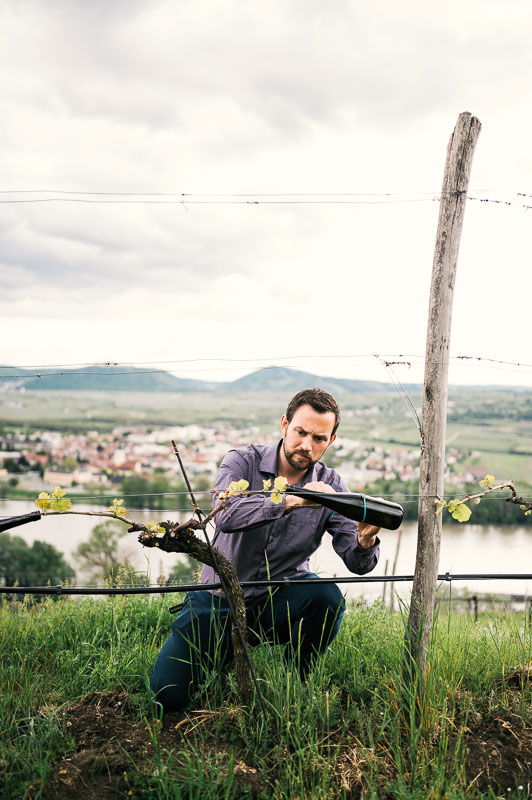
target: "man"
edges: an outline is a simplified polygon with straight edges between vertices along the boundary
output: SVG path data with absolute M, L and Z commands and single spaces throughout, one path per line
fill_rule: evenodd
M 378 527 L 354 522 L 322 506 L 316 506 L 297 496 L 283 494 L 281 504 L 273 504 L 268 493 L 231 498 L 216 520 L 216 547 L 234 564 L 240 581 L 316 578 L 308 569 L 310 556 L 316 551 L 326 530 L 331 534 L 334 548 L 351 572 L 364 575 L 375 567 L 379 554 Z M 292 398 L 281 420 L 282 440 L 273 446 L 255 445 L 229 451 L 221 464 L 215 487 L 216 492 L 224 491 L 232 481 L 248 480 L 250 491 L 262 491 L 265 481 L 284 476 L 290 484 L 324 492 L 348 491 L 338 474 L 319 460 L 334 441 L 340 418 L 339 406 L 330 394 L 318 388 L 302 390 Z M 346 605 L 339 589 L 335 584 L 299 585 L 295 582 L 274 590 L 261 586 L 245 588 L 245 599 L 251 644 L 257 644 L 265 638 L 277 644 L 288 644 L 287 652 L 295 656 L 303 679 L 315 657 L 324 651 L 337 635 Z M 215 659 L 220 667 L 232 657 L 228 604 L 224 597 L 206 590 L 187 594 L 184 607 L 172 625 L 172 633 L 159 654 L 151 679 L 151 687 L 166 712 L 184 708 Z M 212 568 L 204 566 L 201 583 L 212 583 L 218 580 Z

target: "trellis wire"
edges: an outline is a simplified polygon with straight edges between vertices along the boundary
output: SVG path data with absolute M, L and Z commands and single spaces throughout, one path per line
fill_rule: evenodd
M 215 591 L 221 589 L 220 582 L 207 584 L 186 584 L 173 586 L 141 587 L 137 586 L 121 587 L 72 587 L 60 585 L 54 586 L 26 587 L 16 586 L 10 587 L 0 586 L 0 594 L 69 595 L 123 595 L 180 593 L 206 590 Z M 386 576 L 359 576 L 320 578 L 304 579 L 306 578 L 256 581 L 244 581 L 240 584 L 243 588 L 260 587 L 280 587 L 293 584 L 331 584 L 410 582 L 414 581 L 414 575 L 390 575 Z M 470 580 L 532 580 L 532 573 L 462 573 L 454 575 L 448 572 L 436 576 L 439 582 L 452 582 Z

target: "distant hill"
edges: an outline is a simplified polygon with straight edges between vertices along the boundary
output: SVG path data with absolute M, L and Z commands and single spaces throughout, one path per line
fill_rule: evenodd
M 381 392 L 390 392 L 395 389 L 390 383 L 344 379 L 320 376 L 291 368 L 274 366 L 262 368 L 248 375 L 230 382 L 210 382 L 176 377 L 164 371 L 127 367 L 94 365 L 75 369 L 65 369 L 51 368 L 37 371 L 15 367 L 0 366 L 0 388 L 35 390 L 124 392 L 222 392 L 226 393 L 277 392 L 294 393 L 304 388 L 318 386 L 334 394 Z M 415 391 L 422 388 L 418 385 L 407 385 L 408 389 Z
M 389 393 L 395 391 L 395 387 L 389 382 L 346 379 L 321 376 L 292 368 L 275 366 L 261 368 L 241 378 L 227 382 L 219 382 L 180 378 L 162 370 L 124 366 L 93 365 L 74 369 L 49 368 L 45 369 L 27 369 L 9 366 L 0 366 L 0 390 L 24 388 L 33 391 L 44 390 L 90 392 L 139 392 L 172 393 L 201 392 L 239 394 L 263 392 L 273 392 L 294 393 L 304 388 L 318 386 L 338 396 L 357 393 Z M 531 391 L 523 387 L 499 386 L 462 386 L 451 385 L 452 393 L 472 391 Z M 402 384 L 408 392 L 422 392 L 422 384 Z
M 0 387 L 18 388 L 23 387 L 27 390 L 86 391 L 98 391 L 109 392 L 118 391 L 141 392 L 178 392 L 209 391 L 218 384 L 178 378 L 167 372 L 130 367 L 94 366 L 70 370 L 49 369 L 39 370 L 27 370 L 15 367 L 0 367 Z
M 351 380 L 320 376 L 291 368 L 281 367 L 266 367 L 224 385 L 224 389 L 229 392 L 255 392 L 270 391 L 297 392 L 304 388 L 317 386 L 334 394 L 373 392 L 385 392 L 394 391 L 394 387 L 390 384 L 374 381 Z

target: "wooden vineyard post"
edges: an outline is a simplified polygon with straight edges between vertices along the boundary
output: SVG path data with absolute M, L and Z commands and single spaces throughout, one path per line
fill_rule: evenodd
M 442 515 L 436 516 L 434 498 L 443 496 L 444 486 L 446 415 L 448 384 L 448 368 L 453 296 L 459 247 L 473 156 L 481 125 L 477 118 L 467 112 L 460 114 L 448 145 L 433 264 L 427 331 L 422 416 L 422 440 L 420 466 L 418 538 L 414 581 L 405 641 L 405 678 L 420 681 L 419 688 L 422 694 L 425 674 L 427 649 L 434 611 L 442 527 Z

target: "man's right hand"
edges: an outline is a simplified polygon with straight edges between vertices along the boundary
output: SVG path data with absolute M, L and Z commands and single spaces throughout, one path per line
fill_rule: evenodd
M 285 507 L 288 509 L 299 507 L 314 508 L 323 508 L 319 503 L 314 503 L 310 500 L 297 496 L 287 494 L 285 497 Z M 313 481 L 306 484 L 303 488 L 305 489 L 322 492 L 335 493 L 335 490 L 329 485 L 320 481 Z

